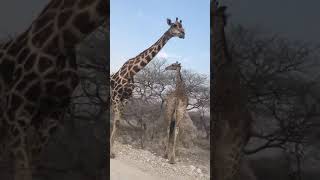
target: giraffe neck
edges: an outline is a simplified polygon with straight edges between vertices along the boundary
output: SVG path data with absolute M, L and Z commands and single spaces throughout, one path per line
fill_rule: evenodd
M 228 50 L 228 48 L 225 35 L 224 25 L 224 21 L 223 17 L 214 17 L 218 20 L 214 21 L 214 26 L 215 28 L 213 37 L 214 50 L 212 50 L 216 53 L 214 55 L 216 56 L 215 59 L 219 59 L 219 64 L 224 64 L 231 60 Z
M 181 69 L 177 69 L 179 70 L 176 70 L 176 89 L 175 91 L 179 93 L 180 92 L 185 92 L 185 86 L 184 82 L 182 78 L 181 71 Z
M 132 77 L 147 65 L 158 53 L 164 46 L 173 36 L 168 32 L 170 31 L 166 31 L 156 42 L 147 49 L 134 58 L 129 60 L 126 64 L 130 64 L 132 63 L 134 64 L 131 70 L 130 77 Z
M 52 0 L 44 9 L 40 14 L 33 22 L 31 26 L 26 33 L 31 37 L 30 41 L 30 45 L 36 48 L 46 50 L 50 52 L 65 52 L 69 49 L 74 47 L 78 43 L 89 34 L 98 28 L 106 20 L 107 14 L 106 9 L 109 5 L 107 0 L 93 0 L 89 1 L 71 0 L 66 1 Z

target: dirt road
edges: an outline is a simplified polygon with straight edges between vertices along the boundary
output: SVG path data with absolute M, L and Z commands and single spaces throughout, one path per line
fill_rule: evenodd
M 111 180 L 209 180 L 209 172 L 207 171 L 209 167 L 201 167 L 195 164 L 179 161 L 173 165 L 168 163 L 167 160 L 158 155 L 157 155 L 145 150 L 132 148 L 130 145 L 125 145 L 117 143 L 116 142 L 115 146 L 117 150 L 118 154 L 116 158 L 110 160 L 110 170 Z
M 161 180 L 161 178 L 147 174 L 147 172 L 143 172 L 143 171 L 135 167 L 133 167 L 122 162 L 121 161 L 112 159 L 110 162 L 111 166 L 110 173 L 111 180 Z

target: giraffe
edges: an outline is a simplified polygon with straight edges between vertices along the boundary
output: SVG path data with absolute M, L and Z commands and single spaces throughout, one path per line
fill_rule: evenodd
M 169 26 L 169 28 L 155 43 L 135 57 L 126 61 L 120 69 L 120 70 L 113 74 L 110 79 L 111 95 L 111 99 L 113 115 L 113 127 L 110 138 L 110 157 L 113 158 L 115 157 L 115 153 L 113 147 L 113 145 L 118 127 L 123 114 L 124 108 L 129 99 L 132 95 L 132 92 L 134 88 L 134 75 L 146 66 L 156 55 L 172 37 L 178 37 L 184 39 L 185 35 L 184 29 L 182 25 L 182 20 L 178 20 L 177 17 L 175 22 L 173 22 L 169 19 L 167 19 L 167 23 Z
M 166 151 L 164 157 L 169 159 L 169 163 L 171 164 L 175 164 L 175 155 L 176 139 L 179 132 L 180 123 L 184 117 L 185 112 L 186 114 L 186 109 L 188 105 L 188 99 L 187 92 L 185 86 L 185 84 L 182 78 L 181 71 L 181 65 L 178 61 L 166 67 L 165 70 L 172 70 L 176 71 L 176 86 L 175 90 L 167 95 L 165 101 L 165 112 L 164 116 L 165 120 L 168 124 L 167 133 L 167 137 L 168 143 L 166 147 Z
M 225 180 L 236 180 L 240 179 L 240 170 L 244 160 L 243 157 L 243 149 L 249 140 L 252 122 L 252 118 L 247 108 L 247 93 L 245 87 L 241 86 L 239 70 L 236 64 L 229 53 L 224 29 L 227 23 L 225 11 L 226 11 L 226 6 L 218 6 L 218 4 L 213 1 L 213 17 L 212 39 L 212 55 L 214 79 L 214 83 L 213 87 L 215 92 L 213 98 L 214 105 L 212 118 L 214 123 L 212 132 L 213 132 L 211 157 L 213 162 L 212 176 L 214 179 Z
M 75 48 L 81 41 L 100 26 L 107 20 L 109 1 L 105 0 L 51 0 L 37 17 L 26 30 L 15 38 L 1 45 L 0 50 L 0 120 L 1 140 L 0 145 L 0 152 L 2 157 L 11 156 L 14 161 L 14 180 L 33 180 L 34 169 L 33 165 L 46 145 L 50 136 L 59 126 L 62 117 L 63 111 L 70 101 L 70 97 L 73 91 L 79 82 L 77 71 Z

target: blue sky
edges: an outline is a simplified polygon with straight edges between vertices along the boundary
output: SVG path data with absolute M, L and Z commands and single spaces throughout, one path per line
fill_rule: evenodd
M 137 55 L 158 40 L 169 27 L 166 22 L 166 18 L 170 18 L 174 21 L 176 17 L 182 19 L 182 23 L 185 30 L 185 39 L 172 38 L 159 53 L 156 57 L 166 57 L 169 63 L 177 61 L 181 62 L 184 68 L 191 69 L 200 73 L 209 74 L 210 70 L 210 0 L 136 0 L 111 0 L 110 17 L 110 36 L 111 52 L 110 71 L 113 72 L 117 71 L 125 61 Z

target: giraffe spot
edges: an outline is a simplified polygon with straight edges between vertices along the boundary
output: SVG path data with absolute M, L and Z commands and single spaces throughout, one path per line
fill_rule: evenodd
M 13 136 L 16 136 L 20 134 L 18 133 L 20 133 L 18 128 L 14 126 L 13 125 L 10 129 L 11 132 Z
M 124 93 L 123 92 L 123 88 L 120 88 L 116 91 L 120 94 Z
M 72 90 L 66 86 L 62 85 L 58 86 L 55 90 L 56 90 L 55 92 L 55 96 L 60 98 L 59 99 L 59 101 L 57 105 L 60 107 L 66 107 L 70 102 L 70 96 L 72 92 Z
M 32 105 L 27 105 L 23 108 L 30 114 L 34 114 L 36 112 L 36 108 Z
M 28 82 L 24 80 L 21 81 L 17 84 L 16 89 L 20 91 L 22 90 L 27 86 Z
M 68 97 L 71 93 L 70 89 L 67 87 L 63 85 L 60 85 L 56 87 L 55 90 L 56 90 L 55 92 L 55 96 L 58 97 Z
M 152 60 L 151 59 L 151 58 L 148 54 L 145 59 L 148 61 Z
M 64 42 L 65 44 L 64 43 L 65 48 L 71 47 L 79 41 L 79 39 L 73 32 L 69 30 L 65 30 L 64 32 L 63 30 L 63 36 Z
M 0 58 L 2 58 L 4 54 L 2 53 L 4 52 L 0 52 Z
M 53 32 L 53 23 L 52 23 L 46 27 L 39 32 L 37 33 L 36 34 L 32 39 L 32 41 L 33 45 L 39 48 L 43 47 L 42 46 L 47 40 Z
M 65 8 L 69 8 L 73 7 L 73 6 L 76 1 L 73 1 L 67 0 L 65 1 L 64 2 L 63 7 Z
M 26 122 L 20 119 L 19 121 L 18 119 L 18 125 L 19 123 L 20 127 L 26 127 Z
M 13 41 L 11 40 L 9 41 L 8 42 L 4 44 L 3 49 L 5 50 L 10 46 Z
M 23 97 L 22 99 L 19 95 L 13 94 L 11 97 L 10 109 L 12 109 L 14 111 L 18 109 L 21 105 L 23 102 Z
M 40 57 L 39 61 L 38 62 L 38 68 L 39 72 L 43 72 L 53 65 L 53 62 L 48 58 L 44 57 Z
M 140 58 L 136 58 L 133 63 L 134 64 L 138 64 L 140 62 Z
M 115 81 L 113 80 L 111 80 L 110 83 L 111 88 L 113 88 L 115 83 Z
M 115 88 L 116 91 L 122 87 L 120 84 L 117 84 Z
M 43 77 L 46 79 L 56 79 L 57 75 L 57 73 L 55 72 L 51 72 L 47 74 Z
M 137 65 L 133 67 L 133 70 L 136 72 L 138 72 L 140 69 Z
M 55 131 L 56 133 L 57 127 L 55 126 L 49 129 L 49 134 L 53 134 Z
M 27 99 L 34 102 L 38 100 L 40 98 L 41 90 L 40 82 L 38 82 L 34 84 L 26 91 L 25 95 Z
M 46 82 L 45 85 L 45 89 L 47 93 L 51 94 L 52 90 L 53 91 L 56 84 L 56 82 L 54 81 L 48 81 L 50 82 Z
M 141 53 L 139 56 L 143 59 L 144 59 L 145 55 L 145 53 Z
M 156 51 L 152 51 L 152 57 L 153 57 L 158 53 Z
M 29 31 L 29 28 L 28 30 L 24 32 L 20 35 L 17 37 L 17 42 L 24 44 L 27 43 L 27 38 L 28 36 L 27 35 Z
M 57 58 L 56 63 L 57 68 L 60 69 L 64 69 L 66 66 L 66 58 L 63 56 L 59 56 L 61 57 Z
M 140 66 L 144 67 L 147 63 L 146 63 L 143 61 L 141 61 L 140 64 Z
M 118 82 L 120 77 L 118 76 L 116 76 L 115 81 L 117 81 Z
M 0 65 L 0 73 L 6 84 L 7 82 L 7 84 L 11 83 L 13 78 L 12 77 L 13 72 L 15 67 L 15 65 L 14 61 L 12 61 L 8 59 L 4 59 Z
M 23 71 L 21 66 L 15 71 L 14 76 L 15 80 L 19 80 L 22 76 L 22 73 Z
M 29 48 L 24 48 L 18 55 L 17 60 L 19 64 L 23 63 L 25 59 L 26 59 L 30 52 Z
M 22 49 L 25 44 L 24 43 L 20 43 L 14 42 L 10 47 L 8 50 L 8 52 L 7 52 L 9 55 L 16 56 L 16 54 L 18 54 L 21 49 Z
M 73 22 L 74 26 L 82 33 L 85 34 L 89 34 L 96 26 L 96 24 L 92 21 L 88 12 L 82 12 L 84 13 L 80 13 L 77 17 L 76 16 Z M 87 23 L 84 23 L 85 22 Z
M 58 27 L 59 29 L 65 25 L 66 23 L 70 18 L 72 14 L 72 11 L 71 10 L 67 10 L 65 11 L 60 14 L 59 13 L 58 20 Z
M 145 55 L 143 56 L 147 56 L 148 55 L 148 51 L 146 49 L 143 54 Z
M 33 54 L 29 56 L 24 65 L 24 67 L 25 71 L 29 71 L 33 66 L 35 62 L 37 57 L 36 58 L 36 54 Z
M 123 75 L 127 72 L 124 70 L 123 69 L 120 73 L 121 76 L 125 76 Z
M 122 79 L 121 83 L 124 84 L 128 82 L 126 79 Z
M 37 31 L 38 30 L 50 23 L 51 23 L 54 18 L 56 15 L 56 13 L 54 12 L 47 12 L 49 11 L 46 12 L 40 17 L 36 20 L 34 26 L 35 26 L 34 29 L 33 33 L 36 33 Z
M 48 53 L 49 55 L 56 56 L 59 52 L 59 37 L 57 34 L 52 40 L 50 43 L 48 43 L 44 49 L 44 52 Z
M 55 8 L 59 7 L 60 3 L 64 1 L 58 0 L 53 0 L 48 6 L 48 7 Z
M 73 51 L 71 52 L 69 52 L 68 57 L 68 61 L 67 61 L 70 68 L 76 70 L 77 69 L 76 56 L 75 52 Z
M 162 46 L 159 45 L 157 48 L 157 51 L 160 51 Z
M 95 1 L 89 0 L 80 0 L 79 4 L 78 5 L 79 8 L 81 9 L 87 7 L 93 3 Z
M 21 143 L 21 141 L 19 137 L 13 144 L 12 146 L 14 147 L 18 147 Z M 14 156 L 18 159 L 18 158 L 21 159 L 23 158 L 23 155 L 20 153 L 18 153 Z M 12 131 L 13 136 L 16 136 L 20 133 L 13 133 Z
M 127 72 L 124 76 L 125 79 L 128 79 L 129 77 L 129 72 Z

